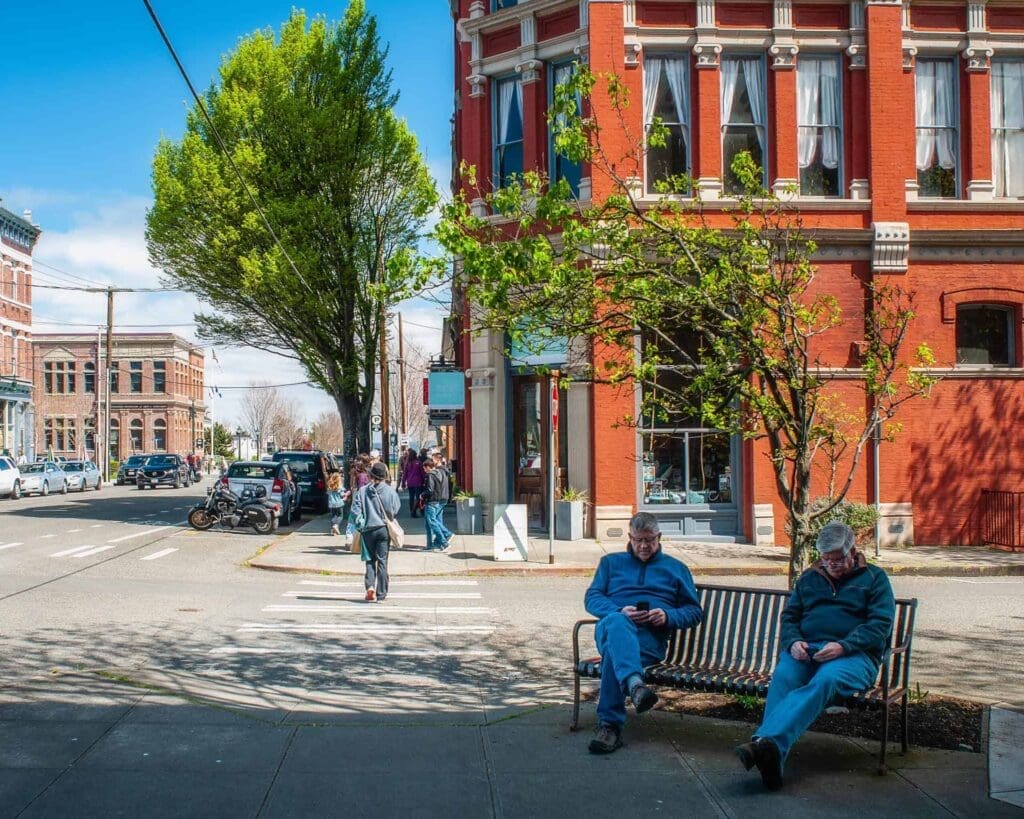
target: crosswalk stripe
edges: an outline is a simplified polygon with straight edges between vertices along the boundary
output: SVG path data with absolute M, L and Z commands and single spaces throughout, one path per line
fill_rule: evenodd
M 107 524 L 94 524 L 89 527 L 90 528 L 102 528 Z
M 484 649 L 411 649 L 366 647 L 362 648 L 328 647 L 317 648 L 307 647 L 219 647 L 209 650 L 209 655 L 237 655 L 250 654 L 259 655 L 282 654 L 296 655 L 301 654 L 363 656 L 412 657 L 419 658 L 465 656 L 494 656 L 496 651 Z
M 114 546 L 100 546 L 87 551 L 77 553 L 71 556 L 77 558 L 85 558 L 115 548 Z
M 41 536 L 40 535 L 40 539 L 47 539 L 56 537 L 56 535 L 54 534 L 46 534 Z
M 181 525 L 180 524 L 170 524 L 154 528 L 150 528 L 131 534 L 107 541 L 109 543 L 117 543 L 138 537 L 152 534 Z
M 49 555 L 52 557 L 62 557 L 89 550 L 96 548 L 96 545 L 86 545 L 82 546 L 78 546 Z
M 0 550 L 10 549 L 24 544 L 21 542 L 11 542 L 4 544 L 0 545 Z
M 466 614 L 491 615 L 495 614 L 495 609 L 484 607 L 436 606 L 420 607 L 396 607 L 388 606 L 376 608 L 362 607 L 357 607 L 350 605 L 328 605 L 324 604 L 294 605 L 282 604 L 280 605 L 270 605 L 263 608 L 264 612 L 315 612 L 338 611 L 352 612 L 358 610 L 361 615 L 369 613 L 378 614 L 400 613 L 407 614 L 418 614 L 459 615 Z
M 473 580 L 404 580 L 392 582 L 392 587 L 427 586 L 477 586 L 479 581 Z M 310 580 L 301 580 L 298 585 L 305 585 L 344 588 L 363 588 L 363 582 L 324 581 Z
M 481 593 L 404 593 L 400 592 L 394 593 L 389 591 L 387 599 L 481 599 Z M 303 591 L 288 591 L 283 594 L 284 597 L 303 597 L 333 599 L 362 599 L 365 592 Z
M 348 624 L 344 623 L 318 623 L 301 625 L 266 623 L 252 623 L 244 624 L 236 630 L 242 632 L 264 633 L 268 632 L 297 633 L 307 632 L 314 633 L 336 632 L 353 634 L 366 633 L 413 633 L 426 634 L 449 633 L 483 634 L 493 632 L 495 627 L 487 626 L 431 626 L 379 625 L 361 622 Z
M 177 548 L 167 548 L 162 550 L 139 559 L 143 560 L 154 560 L 168 555 L 177 551 Z
M 67 530 L 66 534 L 80 533 L 78 532 L 84 531 L 80 528 L 76 528 L 76 529 Z

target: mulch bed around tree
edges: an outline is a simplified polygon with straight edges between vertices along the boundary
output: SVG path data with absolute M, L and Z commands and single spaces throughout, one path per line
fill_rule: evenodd
M 984 706 L 974 702 L 928 693 L 909 706 L 910 739 L 912 745 L 940 749 L 981 752 Z M 665 711 L 759 724 L 763 713 L 763 701 L 751 698 L 701 692 L 688 692 L 669 689 L 657 689 L 661 699 L 655 708 Z M 881 736 L 881 721 L 879 711 L 871 709 L 851 709 L 847 714 L 825 714 L 814 723 L 811 730 L 845 736 L 852 736 L 878 740 Z M 890 741 L 899 739 L 899 707 L 894 706 L 890 716 Z M 589 700 L 596 699 L 596 692 L 589 692 L 583 697 Z

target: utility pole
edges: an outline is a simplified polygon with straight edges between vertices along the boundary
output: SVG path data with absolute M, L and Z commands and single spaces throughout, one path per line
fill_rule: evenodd
M 408 434 L 406 410 L 407 399 L 406 390 L 406 364 L 404 356 L 404 340 L 402 314 L 398 312 L 398 337 L 400 380 L 400 432 L 404 435 Z
M 114 289 L 109 287 L 106 291 L 107 297 L 106 365 L 106 410 L 104 414 L 104 430 L 103 439 L 105 443 L 104 448 L 103 470 L 106 482 L 110 482 L 110 440 L 112 401 L 113 367 L 113 331 L 114 309 Z
M 390 433 L 388 384 L 389 382 L 387 352 L 386 311 L 382 304 L 379 322 L 380 350 L 381 427 L 382 436 L 381 460 L 390 467 L 389 452 L 389 437 Z
M 196 450 L 196 401 L 194 397 L 191 400 L 190 414 L 191 430 L 191 439 L 189 451 L 195 454 Z

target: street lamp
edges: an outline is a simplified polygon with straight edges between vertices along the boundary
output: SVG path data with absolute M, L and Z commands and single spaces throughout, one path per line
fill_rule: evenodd
M 240 426 L 237 427 L 235 432 L 236 436 L 237 454 L 238 460 L 242 460 L 241 449 L 241 441 L 244 431 Z

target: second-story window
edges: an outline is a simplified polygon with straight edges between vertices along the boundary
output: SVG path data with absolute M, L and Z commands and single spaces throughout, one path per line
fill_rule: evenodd
M 652 57 L 644 59 L 644 109 L 645 135 L 649 135 L 657 121 L 665 131 L 665 145 L 648 145 L 646 152 L 646 184 L 648 192 L 657 192 L 658 183 L 689 172 L 690 130 L 690 96 L 688 62 L 685 58 L 664 58 Z
M 115 362 L 110 370 L 109 377 L 109 390 L 111 394 L 115 394 L 119 392 L 119 374 L 120 372 L 119 365 Z
M 153 364 L 153 391 L 156 393 L 166 393 L 166 363 L 163 361 L 155 361 Z
M 994 60 L 991 69 L 992 160 L 996 197 L 1024 197 L 1024 60 Z
M 553 183 L 564 179 L 568 184 L 573 195 L 578 196 L 581 177 L 581 162 L 573 161 L 556 151 L 555 138 L 560 128 L 564 126 L 564 122 L 561 118 L 549 127 L 550 177 Z M 563 63 L 551 66 L 550 102 L 554 101 L 555 88 L 566 83 L 572 78 L 576 63 Z M 581 101 L 578 93 L 576 99 L 576 115 L 581 113 Z
M 958 365 L 978 367 L 1007 367 L 1016 365 L 1015 357 L 1016 343 L 1014 331 L 1016 312 L 1013 308 L 1000 305 L 968 304 L 958 306 L 956 316 L 956 353 Z
M 950 59 L 919 59 L 916 64 L 916 164 L 919 197 L 956 197 L 958 193 L 957 177 L 959 148 L 958 144 L 956 79 L 955 62 Z
M 732 163 L 739 154 L 745 151 L 750 153 L 755 163 L 762 168 L 762 184 L 766 184 L 765 156 L 766 152 L 766 103 L 764 66 L 760 57 L 723 57 L 721 61 L 721 108 L 723 143 L 723 168 L 724 188 L 727 193 L 742 193 L 742 186 L 732 171 Z
M 801 57 L 798 66 L 798 149 L 800 173 L 800 194 L 807 196 L 841 196 L 842 187 L 841 178 L 842 140 L 841 131 L 842 115 L 839 61 L 838 57 Z
M 47 394 L 71 394 L 75 392 L 75 362 L 56 361 L 44 363 L 44 389 Z
M 133 394 L 142 392 L 142 361 L 132 361 L 129 363 L 130 375 L 130 390 Z
M 495 113 L 494 166 L 495 188 L 508 186 L 513 176 L 523 172 L 523 138 L 524 134 L 522 110 L 522 86 L 517 77 L 495 81 Z
M 95 364 L 92 362 L 85 362 L 83 369 L 84 391 L 87 394 L 95 394 L 96 390 L 95 375 Z
M 511 7 L 518 5 L 518 0 L 491 0 L 491 10 L 495 11 Z

